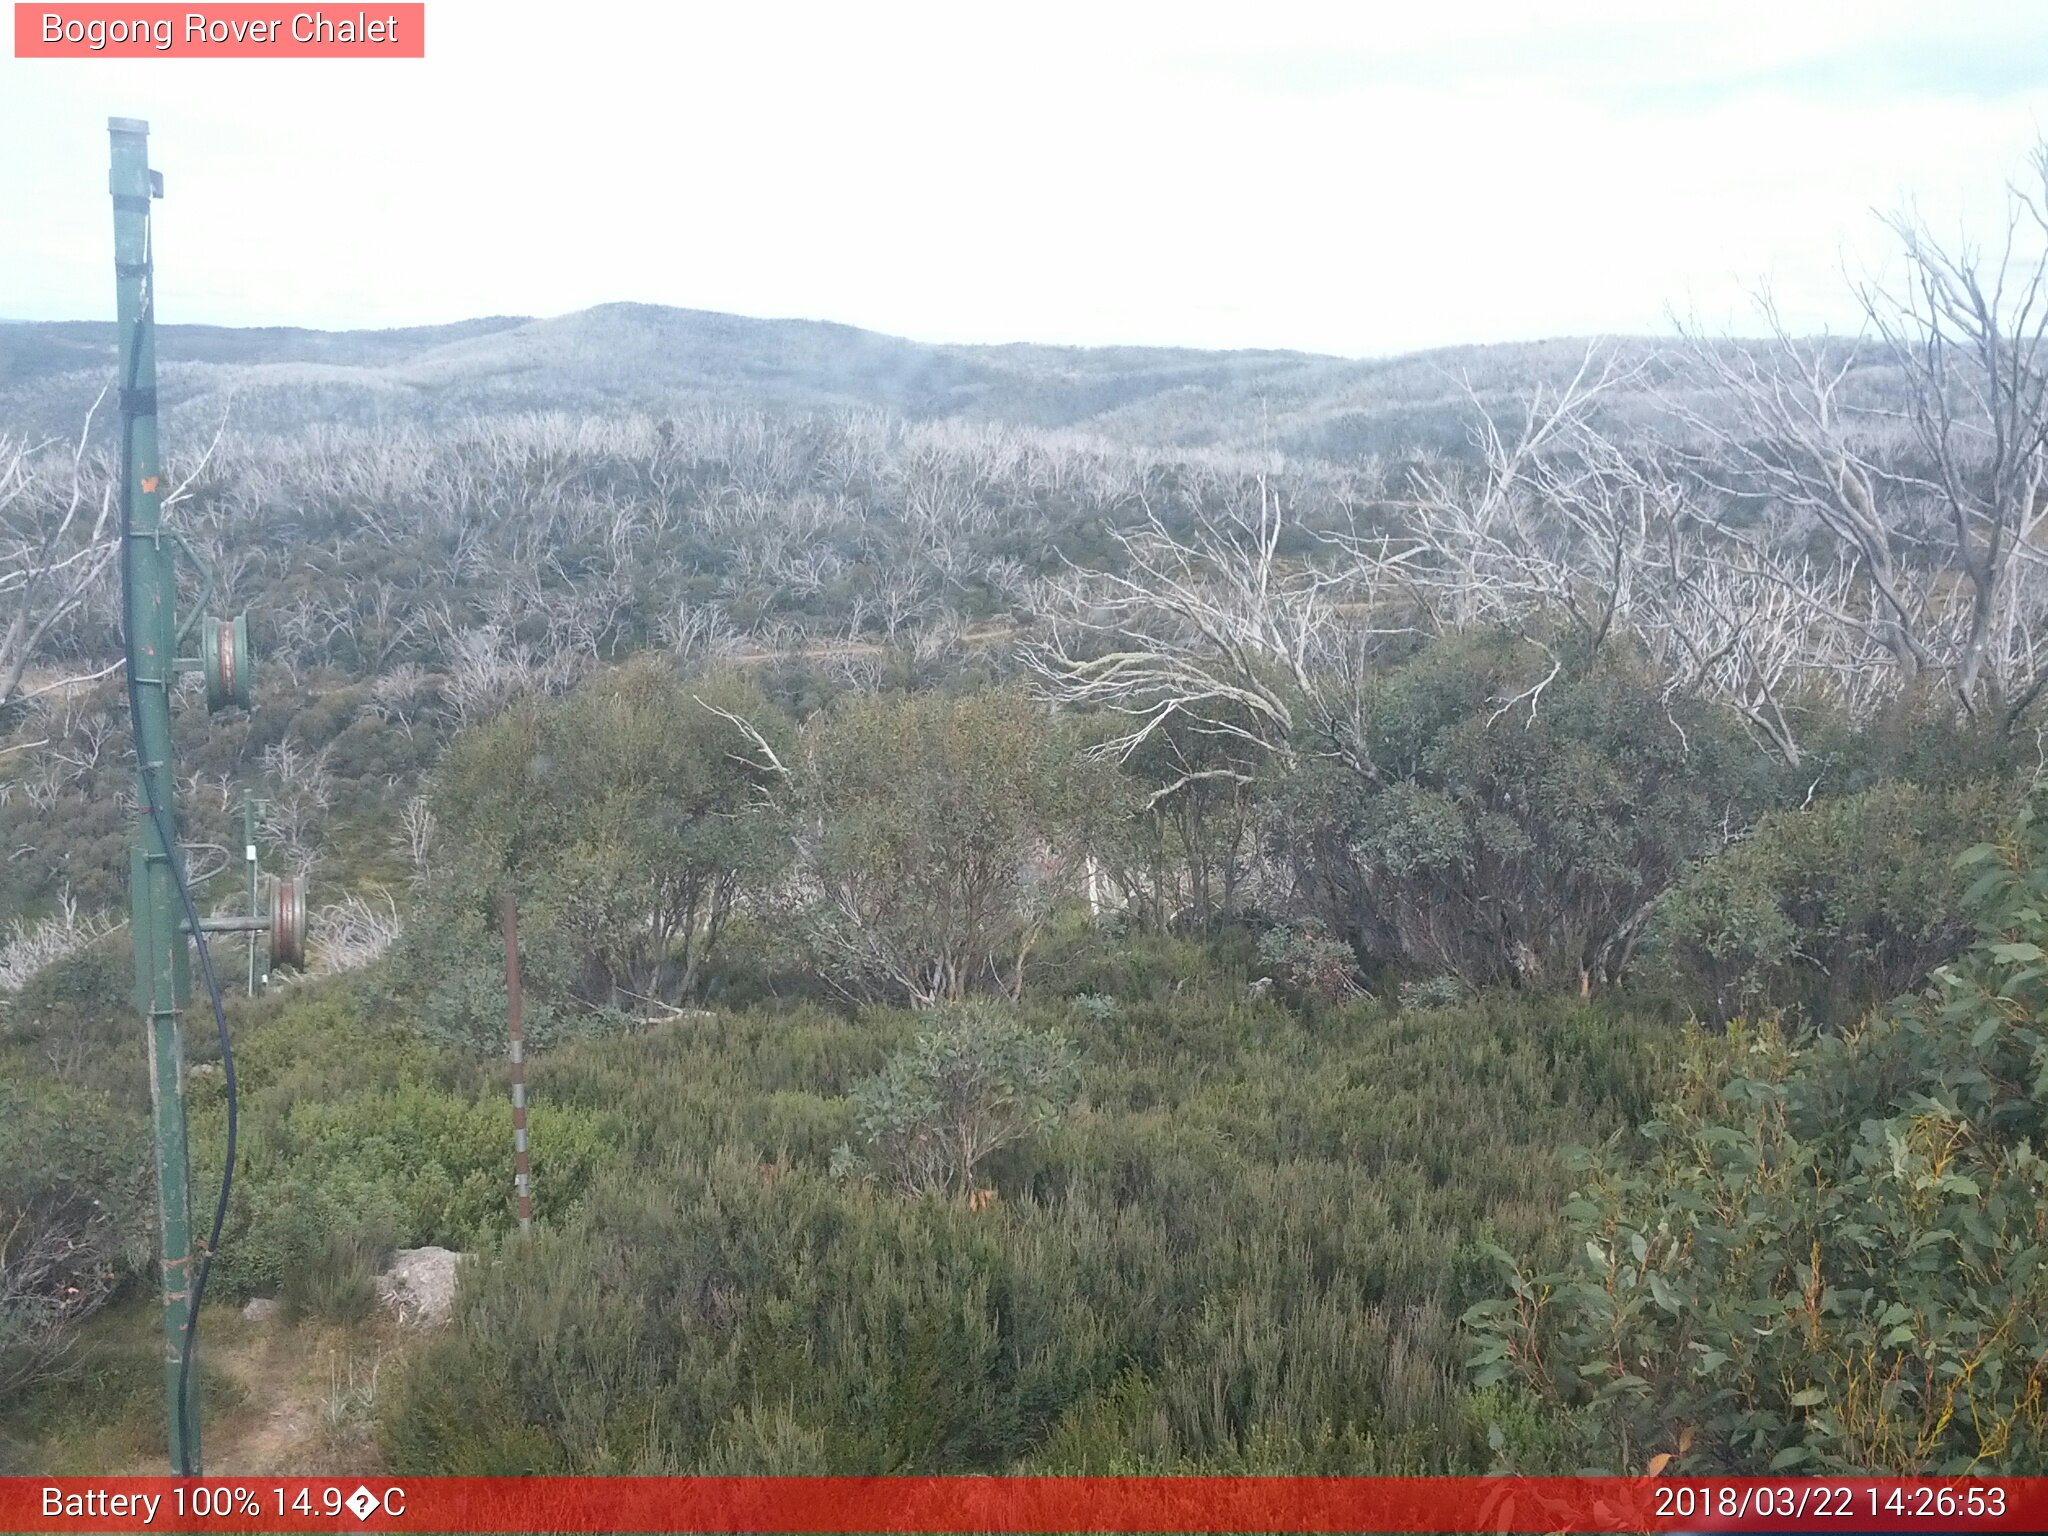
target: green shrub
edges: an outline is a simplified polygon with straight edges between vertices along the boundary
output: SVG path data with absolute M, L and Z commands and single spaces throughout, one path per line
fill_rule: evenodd
M 1767 807 L 1776 789 L 1767 765 L 1724 719 L 1700 704 L 1670 699 L 1654 673 L 1611 646 L 1591 660 L 1555 656 L 1506 633 L 1472 632 L 1437 639 L 1372 674 L 1360 702 L 1359 742 L 1348 754 L 1316 754 L 1268 785 L 1273 836 L 1291 861 L 1297 886 L 1321 925 L 1375 967 L 1457 975 L 1470 985 L 1586 986 L 1620 979 L 1651 904 L 1697 860 Z
M 59 1370 L 38 1384 L 0 1397 L 0 1476 L 89 1476 L 109 1464 L 154 1463 L 163 1455 L 164 1347 L 161 1307 L 152 1287 L 132 1286 L 75 1331 Z M 209 1403 L 226 1402 L 226 1396 L 214 1397 L 222 1371 L 206 1352 L 201 1352 L 201 1382 Z
M 2010 835 L 1967 853 L 1965 905 L 1977 915 L 1978 944 L 1920 992 L 1841 1034 L 1795 1041 L 1771 1026 L 1732 1027 L 1725 1041 L 1693 1036 L 1681 1091 L 1643 1131 L 1640 1166 L 1617 1146 L 1588 1162 L 1581 1192 L 1565 1209 L 1573 1240 L 1569 1266 L 1516 1266 L 1510 1297 L 1473 1308 L 1478 1380 L 1515 1386 L 1560 1423 L 1575 1463 L 1634 1474 L 1663 1452 L 1687 1472 L 2020 1473 L 2048 1462 L 2048 1248 L 2042 1236 L 2048 1084 L 2048 826 L 2030 806 Z
M 0 1072 L 12 1067 L 23 1076 L 53 1076 L 66 1087 L 94 1096 L 103 1096 L 145 1115 L 150 1102 L 146 1053 L 137 1046 L 133 967 L 126 928 L 37 972 L 15 996 L 0 998 Z
M 1356 959 L 1349 945 L 1310 928 L 1275 927 L 1261 936 L 1258 946 L 1259 957 L 1279 983 L 1297 997 L 1332 1003 L 1359 992 Z
M 239 1032 L 240 1144 L 234 1198 L 211 1283 L 222 1297 L 280 1294 L 289 1279 L 322 1285 L 321 1274 L 361 1268 L 352 1252 L 432 1243 L 466 1249 L 511 1221 L 511 1108 L 502 1073 L 490 1073 L 392 1023 L 370 1023 L 360 1013 L 375 997 L 374 987 L 326 986 L 285 993 Z M 547 1219 L 567 1216 L 618 1138 L 609 1113 L 566 1105 L 550 1093 L 545 1065 L 531 1068 L 529 1123 L 537 1210 Z M 225 1129 L 225 1106 L 218 1076 L 194 1078 L 188 1093 L 195 1189 L 210 1190 L 217 1181 Z
M 1418 1011 L 1452 1007 L 1470 995 L 1470 990 L 1460 978 L 1450 973 L 1403 982 L 1398 991 L 1399 1006 L 1404 1011 Z
M 61 1367 L 76 1330 L 146 1258 L 150 1188 L 142 1122 L 104 1097 L 55 1087 L 0 1079 L 0 1398 L 21 1394 Z
M 685 682 L 665 663 L 646 658 L 592 678 L 568 698 L 524 700 L 487 725 L 458 737 L 435 774 L 431 797 L 451 851 L 420 903 L 430 933 L 454 933 L 464 946 L 446 967 L 427 949 L 401 969 L 434 1014 L 448 1013 L 461 1028 L 490 1013 L 491 961 L 482 959 L 483 936 L 495 933 L 498 893 L 509 884 L 522 899 L 521 943 L 535 946 L 535 1003 L 582 1004 L 627 1014 L 694 996 L 742 890 L 769 880 L 786 854 L 787 837 L 763 792 L 774 776 L 733 717 L 745 718 L 780 739 L 786 731 L 754 681 L 737 674 Z M 549 1018 L 536 1016 L 535 1044 L 546 1043 Z
M 381 1262 L 395 1245 L 394 1227 L 364 1222 L 346 1230 L 325 1232 L 317 1245 L 286 1270 L 279 1293 L 289 1316 L 295 1319 L 314 1317 L 339 1322 L 358 1322 L 368 1317 L 377 1305 L 378 1277 Z
M 1070 1003 L 1076 1014 L 1088 1023 L 1103 1024 L 1115 1019 L 1120 1011 L 1120 1006 L 1116 998 L 1101 993 L 1083 992 L 1071 998 Z
M 1116 821 L 1123 786 L 1114 774 L 1085 755 L 1077 732 L 1023 692 L 1007 688 L 959 694 L 863 695 L 806 723 L 794 769 L 807 926 L 820 970 L 856 994 L 928 1004 L 994 991 L 1016 997 L 1026 981 L 1028 959 L 1063 897 L 1072 894 L 1097 830 Z
M 1859 794 L 1765 816 L 1750 836 L 1692 871 L 1662 902 L 1652 930 L 1653 965 L 1675 975 L 1683 995 L 1717 1025 L 1742 1012 L 1798 1008 L 1816 1023 L 1842 1023 L 1916 983 L 1934 966 L 1959 954 L 1971 934 L 1953 854 L 1991 831 L 2009 810 L 2009 790 L 1991 781 L 1938 790 L 1895 780 Z
M 908 1048 L 891 1057 L 879 1074 L 858 1086 L 851 1097 L 868 1164 L 904 1193 L 947 1193 L 964 1198 L 974 1191 L 977 1172 L 984 1160 L 1002 1149 L 1057 1124 L 1075 1093 L 1077 1070 L 1071 1047 L 1061 1036 L 1030 1029 L 1003 1005 L 976 1001 L 936 1009 Z M 843 1148 L 835 1157 L 835 1169 L 852 1170 L 855 1155 Z

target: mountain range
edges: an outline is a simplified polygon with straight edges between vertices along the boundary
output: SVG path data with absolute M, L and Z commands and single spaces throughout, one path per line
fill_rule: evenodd
M 421 423 L 523 411 L 672 411 L 712 406 L 796 412 L 880 411 L 917 420 L 953 417 L 1101 436 L 1174 450 L 1272 448 L 1298 456 L 1342 458 L 1422 448 L 1459 452 L 1470 426 L 1468 388 L 1487 404 L 1511 402 L 1539 384 L 1560 384 L 1581 362 L 1587 343 L 1573 339 L 1450 349 L 1382 359 L 1355 359 L 1286 351 L 1207 351 L 1174 348 L 927 344 L 828 322 L 750 317 L 620 302 L 552 318 L 490 317 L 431 327 L 347 331 L 163 324 L 158 333 L 160 403 L 172 430 L 211 430 L 224 413 L 244 432 L 292 432 L 314 422 Z M 115 372 L 116 335 L 110 322 L 19 322 L 0 325 L 0 433 L 69 435 Z M 1624 340 L 1622 348 L 1647 353 L 1650 343 Z

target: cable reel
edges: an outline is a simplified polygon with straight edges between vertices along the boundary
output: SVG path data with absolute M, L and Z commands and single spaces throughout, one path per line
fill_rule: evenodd
M 214 712 L 233 707 L 253 708 L 254 686 L 254 663 L 248 637 L 247 615 L 243 614 L 230 619 L 208 618 L 202 626 L 201 659 L 205 678 L 208 710 Z
M 268 930 L 270 967 L 273 971 L 280 967 L 304 968 L 306 961 L 307 921 L 305 883 L 302 878 L 270 876 L 267 880 L 269 920 Z

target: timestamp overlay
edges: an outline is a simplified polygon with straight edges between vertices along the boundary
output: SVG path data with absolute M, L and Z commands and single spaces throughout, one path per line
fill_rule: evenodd
M 1997 1479 L 1779 1478 L 1573 1478 L 965 1477 L 589 1478 L 0 1478 L 0 1530 L 23 1532 L 181 1531 L 656 1532 L 1340 1532 L 1767 1532 L 2048 1531 L 2048 1478 Z

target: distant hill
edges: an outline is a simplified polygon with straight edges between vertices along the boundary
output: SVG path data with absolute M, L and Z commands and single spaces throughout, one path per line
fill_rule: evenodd
M 242 430 L 288 432 L 322 421 L 429 422 L 518 411 L 670 410 L 710 404 L 797 411 L 881 410 L 915 419 L 960 417 L 1044 428 L 1069 428 L 1168 448 L 1269 446 L 1309 458 L 1462 446 L 1469 416 L 1459 379 L 1469 378 L 1482 397 L 1504 399 L 1569 375 L 1585 348 L 1574 340 L 1451 349 L 1390 359 L 1357 360 L 1281 351 L 1210 352 L 1172 348 L 930 345 L 828 322 L 761 319 L 622 302 L 553 318 L 493 317 L 434 327 L 352 332 L 172 325 L 159 331 L 160 392 L 167 420 L 192 431 L 219 418 L 232 396 L 234 421 Z M 115 367 L 115 330 L 109 322 L 26 322 L 0 327 L 0 431 L 54 434 L 72 431 Z

